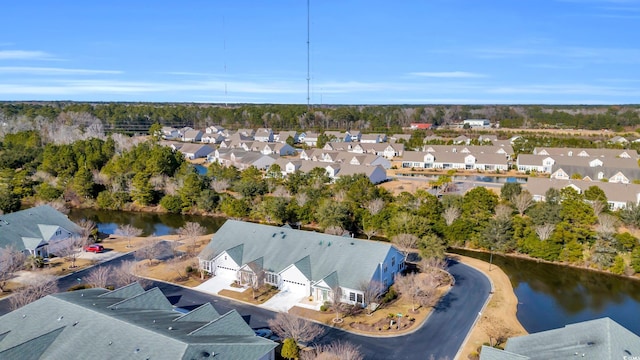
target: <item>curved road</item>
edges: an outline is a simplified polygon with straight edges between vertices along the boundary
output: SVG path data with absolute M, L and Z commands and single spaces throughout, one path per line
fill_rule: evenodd
M 324 343 L 336 340 L 348 341 L 358 345 L 366 359 L 427 359 L 431 356 L 436 359 L 453 359 L 461 346 L 490 292 L 491 286 L 489 280 L 480 272 L 466 265 L 452 261 L 449 268 L 450 273 L 454 276 L 456 284 L 437 304 L 434 311 L 423 325 L 413 333 L 395 337 L 373 337 L 363 336 L 328 327 L 327 332 L 319 342 Z M 194 308 L 206 302 L 211 302 L 221 314 L 235 308 L 239 312 L 252 328 L 266 327 L 268 319 L 274 317 L 274 312 L 263 308 L 248 305 L 225 298 L 162 282 L 154 282 L 154 286 L 159 287 L 173 305 L 188 309 Z M 73 285 L 89 271 L 84 270 L 58 280 L 61 291 Z M 129 254 L 95 266 L 102 266 L 118 263 L 131 257 Z M 6 299 L 0 302 L 0 315 L 9 311 Z
M 436 306 L 435 310 L 421 327 L 413 333 L 395 337 L 373 337 L 363 336 L 328 327 L 328 331 L 319 343 L 330 342 L 336 340 L 348 341 L 360 346 L 366 359 L 428 359 L 432 354 L 435 359 L 454 358 L 487 298 L 491 290 L 491 285 L 485 275 L 468 266 L 451 261 L 449 270 L 456 280 L 456 284 Z M 235 308 L 249 323 L 252 328 L 267 327 L 267 320 L 275 315 L 272 311 L 262 308 L 256 307 L 166 283 L 157 282 L 154 285 L 159 287 L 174 305 L 186 308 L 193 308 L 209 300 L 221 314 Z

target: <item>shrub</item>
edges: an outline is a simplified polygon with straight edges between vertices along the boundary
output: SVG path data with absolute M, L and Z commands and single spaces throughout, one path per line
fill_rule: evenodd
M 160 204 L 161 206 L 171 213 L 180 213 L 182 210 L 183 205 L 182 200 L 180 196 L 174 195 L 166 195 L 161 199 Z
M 192 266 L 191 265 L 187 265 L 185 271 L 188 273 L 192 273 L 194 270 Z
M 67 289 L 68 292 L 85 289 L 88 289 L 92 287 L 91 285 L 87 284 L 78 284 L 73 286 L 72 286 Z
M 396 299 L 398 295 L 393 286 L 389 288 L 389 289 L 382 299 L 381 303 L 386 304 L 384 303 L 388 303 L 391 301 Z
M 329 309 L 329 306 L 327 304 L 323 304 L 322 306 L 321 304 L 320 311 L 325 312 Z

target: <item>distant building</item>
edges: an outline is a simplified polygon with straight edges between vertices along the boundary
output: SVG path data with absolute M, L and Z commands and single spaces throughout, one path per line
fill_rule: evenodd
M 472 128 L 487 128 L 491 126 L 490 120 L 486 119 L 467 119 L 463 121 L 463 126 L 468 125 Z
M 433 124 L 429 123 L 411 123 L 410 125 L 410 129 L 413 130 L 427 130 L 432 128 Z

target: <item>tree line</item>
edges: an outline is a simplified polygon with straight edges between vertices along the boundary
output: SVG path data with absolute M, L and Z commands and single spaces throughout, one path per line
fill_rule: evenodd
M 0 122 L 8 123 L 19 122 L 28 123 L 43 119 L 50 121 L 76 119 L 80 118 L 84 121 L 98 119 L 107 130 L 137 132 L 143 131 L 155 123 L 170 126 L 190 126 L 196 128 L 203 128 L 209 125 L 218 124 L 232 128 L 249 127 L 269 127 L 277 130 L 344 129 L 394 133 L 401 132 L 413 122 L 423 122 L 438 125 L 445 125 L 471 118 L 486 118 L 508 128 L 545 128 L 608 129 L 617 131 L 636 126 L 640 123 L 640 107 L 634 105 L 616 106 L 575 106 L 475 105 L 369 105 L 349 106 L 325 105 L 312 107 L 311 112 L 305 105 L 282 105 L 274 104 L 256 105 L 246 104 L 222 105 L 218 104 L 162 103 L 97 103 L 51 102 L 33 103 L 8 102 L 0 104 Z

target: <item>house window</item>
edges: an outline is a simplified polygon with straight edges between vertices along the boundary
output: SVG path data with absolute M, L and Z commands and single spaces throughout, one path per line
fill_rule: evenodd
M 273 273 L 266 273 L 265 279 L 267 283 L 274 284 L 272 285 L 277 285 L 278 283 L 278 275 Z
M 392 260 L 391 264 L 393 268 L 394 265 L 395 267 L 395 257 L 393 257 Z
M 387 265 L 385 265 L 383 269 L 383 272 L 386 273 L 387 271 Z
M 350 292 L 349 295 L 349 300 L 351 301 L 355 301 L 356 299 L 356 294 L 354 292 Z

